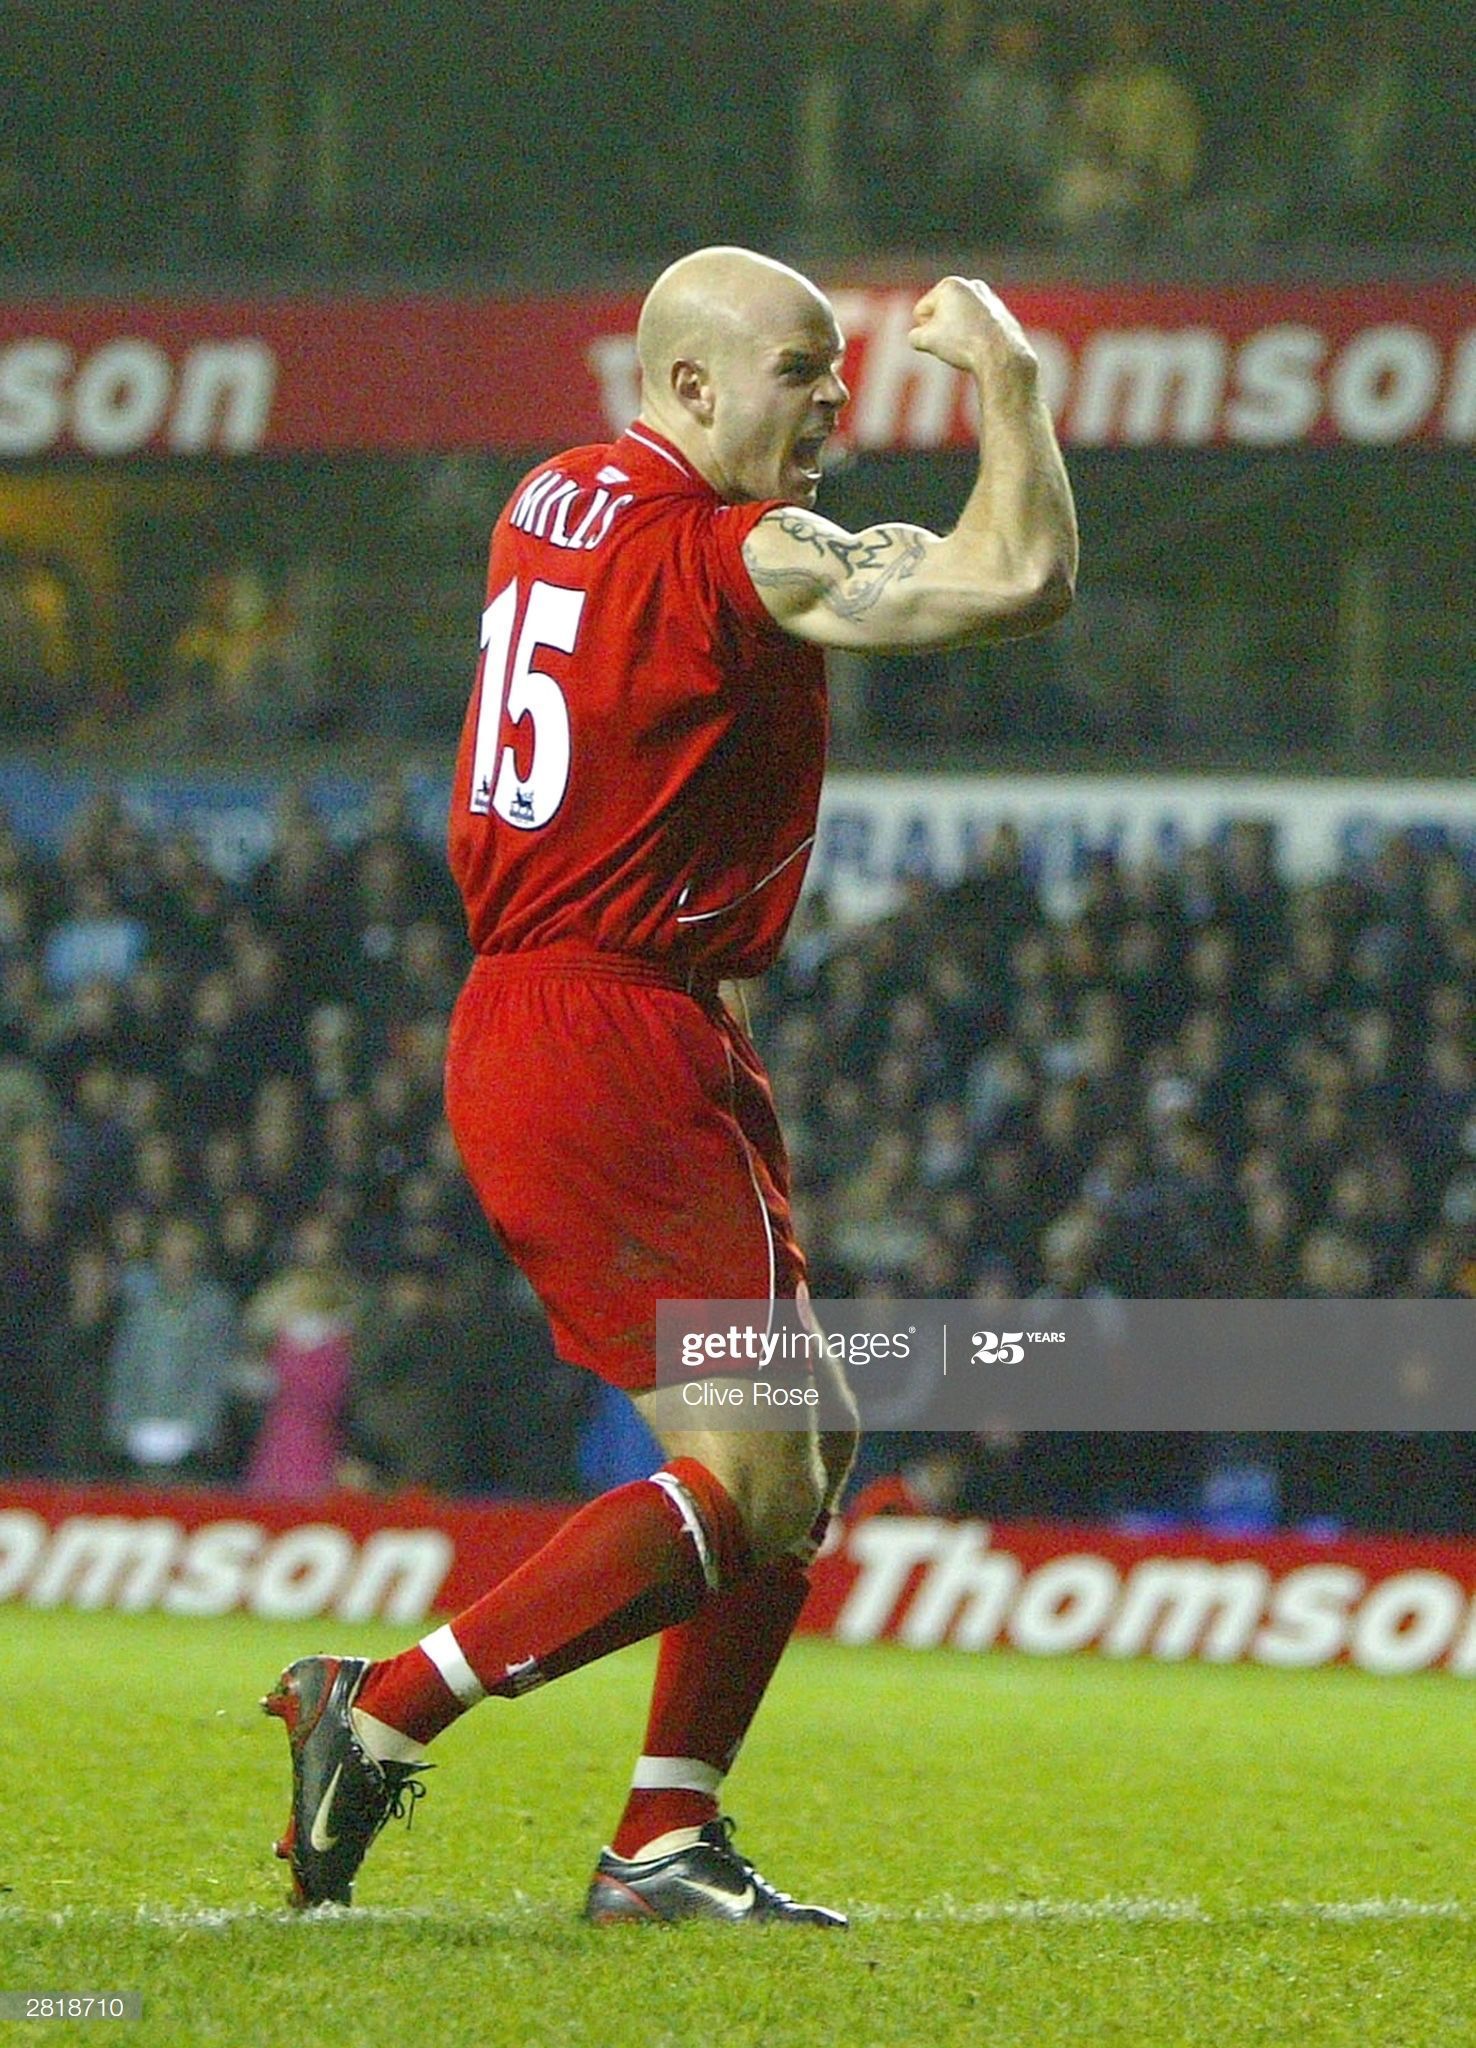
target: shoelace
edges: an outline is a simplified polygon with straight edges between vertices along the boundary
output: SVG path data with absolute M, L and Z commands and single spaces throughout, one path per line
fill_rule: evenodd
M 416 1806 L 425 1795 L 426 1787 L 419 1779 L 407 1779 L 402 1785 L 392 1791 L 388 1817 L 397 1821 L 403 1818 L 408 1832 L 413 1824 L 413 1816 Z
M 383 1812 L 374 1824 L 371 1839 L 376 1838 L 390 1820 L 404 1820 L 408 1832 L 413 1822 L 413 1811 L 428 1789 L 421 1781 L 421 1773 L 432 1765 L 384 1763 L 371 1757 L 357 1737 L 350 1740 L 352 1752 L 366 1771 L 378 1774 L 384 1786 L 386 1802 Z
M 413 1824 L 414 1809 L 425 1795 L 427 1789 L 418 1775 L 410 1775 L 423 1767 L 405 1766 L 406 1776 L 397 1784 L 392 1781 L 386 1771 L 386 1785 L 390 1796 L 384 1820 L 404 1820 L 408 1832 Z
M 771 1903 L 794 1905 L 793 1896 L 781 1891 L 761 1875 L 755 1866 L 735 1845 L 733 1839 L 737 1823 L 729 1816 L 719 1816 L 716 1825 L 723 1837 L 723 1846 L 740 1866 L 758 1894 Z

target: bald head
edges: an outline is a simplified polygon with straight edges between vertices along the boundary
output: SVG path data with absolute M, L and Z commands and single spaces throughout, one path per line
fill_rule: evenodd
M 670 437 L 724 496 L 769 494 L 732 472 L 725 418 L 752 436 L 756 413 L 778 407 L 774 424 L 793 436 L 822 426 L 827 432 L 846 393 L 837 375 L 842 342 L 829 301 L 808 278 L 781 262 L 738 246 L 713 246 L 680 258 L 659 275 L 643 303 L 636 336 L 642 389 L 641 418 Z M 781 420 L 798 383 L 814 387 L 793 421 Z
M 650 395 L 667 384 L 673 363 L 683 359 L 708 360 L 712 355 L 792 315 L 816 310 L 829 315 L 828 303 L 813 284 L 786 264 L 737 246 L 713 246 L 682 257 L 661 273 L 645 298 L 637 329 L 637 345 L 644 390 Z

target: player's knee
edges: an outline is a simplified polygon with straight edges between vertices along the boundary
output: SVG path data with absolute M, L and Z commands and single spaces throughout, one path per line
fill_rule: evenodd
M 828 1497 L 826 1473 L 815 1444 L 807 1439 L 778 1439 L 776 1454 L 762 1461 L 750 1475 L 745 1500 L 740 1501 L 756 1563 L 789 1553 L 805 1540 Z
M 797 1550 L 811 1535 L 822 1509 L 834 1499 L 830 1464 L 822 1452 L 822 1443 L 811 1432 L 692 1432 L 664 1427 L 666 1418 L 648 1396 L 640 1400 L 643 1416 L 654 1425 L 669 1458 L 688 1457 L 702 1464 L 725 1493 L 737 1513 L 752 1560 L 757 1563 Z

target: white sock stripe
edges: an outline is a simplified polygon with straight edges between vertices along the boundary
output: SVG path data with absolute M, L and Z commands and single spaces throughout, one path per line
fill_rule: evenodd
M 466 1706 L 474 1706 L 487 1696 L 486 1691 L 467 1660 L 450 1624 L 445 1624 L 420 1641 L 420 1648 L 435 1666 L 454 1696 Z
M 679 1757 L 652 1757 L 643 1755 L 637 1761 L 632 1780 L 632 1788 L 644 1790 L 685 1790 L 714 1796 L 723 1782 L 724 1773 L 718 1768 L 698 1759 Z
M 719 1576 L 705 1527 L 693 1497 L 678 1477 L 663 1468 L 651 1474 L 651 1482 L 667 1494 L 676 1507 L 686 1530 L 693 1540 L 706 1584 L 712 1591 L 717 1589 Z

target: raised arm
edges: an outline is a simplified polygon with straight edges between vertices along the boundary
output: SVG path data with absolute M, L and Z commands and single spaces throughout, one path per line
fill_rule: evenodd
M 1071 489 L 1048 411 L 1039 391 L 1037 358 L 1013 314 L 983 282 L 948 276 L 917 302 L 911 345 L 973 376 L 979 396 L 981 468 L 955 529 L 943 537 L 911 524 L 883 522 L 853 534 L 801 506 L 774 510 L 755 525 L 744 546 L 745 559 L 757 593 L 778 624 L 798 637 L 836 648 L 916 650 L 1030 634 L 1057 620 L 1071 604 L 1077 561 L 1077 533 Z

